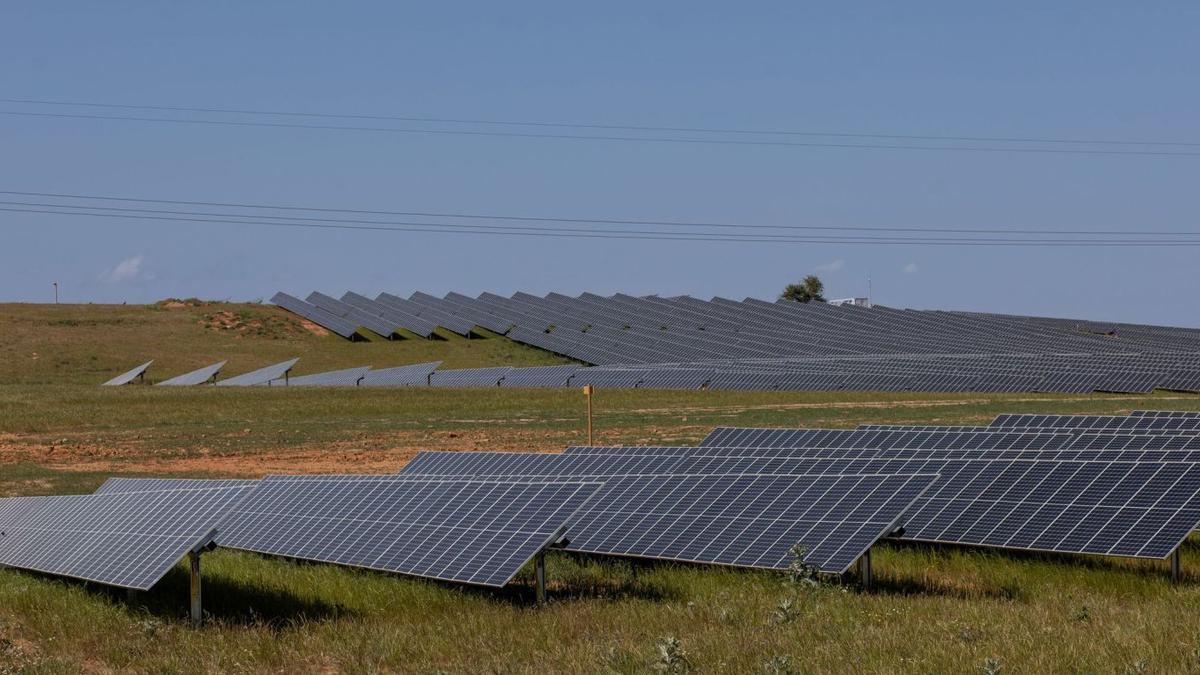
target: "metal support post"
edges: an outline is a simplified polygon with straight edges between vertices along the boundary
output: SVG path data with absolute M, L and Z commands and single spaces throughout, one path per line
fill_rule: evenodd
M 202 624 L 203 620 L 201 598 L 201 579 L 200 552 L 189 552 L 190 572 L 190 613 L 191 623 L 194 628 L 199 628 Z
M 871 550 L 869 549 L 861 555 L 858 565 L 859 580 L 862 587 L 867 590 L 871 590 L 873 583 L 873 577 L 871 561 Z
M 542 605 L 546 604 L 546 584 L 545 561 L 545 552 L 540 552 L 535 559 L 535 574 L 536 596 L 537 604 Z
M 1176 548 L 1170 557 L 1170 567 L 1171 581 L 1175 583 L 1179 583 L 1182 577 L 1181 562 L 1181 553 L 1179 548 Z

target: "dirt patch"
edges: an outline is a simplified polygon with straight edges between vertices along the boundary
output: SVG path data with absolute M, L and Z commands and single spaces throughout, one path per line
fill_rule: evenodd
M 328 335 L 328 331 L 306 321 L 293 321 L 286 317 L 270 314 L 263 316 L 228 310 L 222 310 L 203 315 L 198 322 L 207 330 L 215 332 L 232 333 L 239 336 L 272 337 L 286 337 L 306 332 Z
M 138 441 L 106 443 L 72 442 L 65 439 L 53 444 L 16 442 L 16 436 L 0 440 L 0 464 L 27 462 L 58 470 L 120 473 L 217 475 L 235 477 L 255 477 L 272 473 L 391 473 L 397 471 L 422 450 L 459 451 L 489 450 L 511 452 L 560 452 L 567 446 L 586 442 L 579 432 L 505 429 L 501 431 L 466 430 L 458 431 L 401 431 L 365 436 L 343 441 L 301 444 L 285 449 L 243 450 L 199 445 L 185 450 L 159 449 Z
M 330 335 L 330 332 L 326 329 L 312 322 L 305 319 L 306 320 L 300 320 L 301 327 L 319 337 L 324 337 Z

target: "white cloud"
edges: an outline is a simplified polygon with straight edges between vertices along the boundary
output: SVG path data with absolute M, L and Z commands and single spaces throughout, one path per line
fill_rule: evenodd
M 906 274 L 916 274 L 919 270 L 919 266 L 914 262 L 910 262 L 901 269 Z
M 845 268 L 845 260 L 841 259 L 837 259 L 830 262 L 816 266 L 815 271 L 822 273 L 828 273 L 840 271 Z
M 138 255 L 121 261 L 112 269 L 105 272 L 101 278 L 110 283 L 118 283 L 135 280 L 141 273 L 141 267 L 143 260 L 143 255 Z

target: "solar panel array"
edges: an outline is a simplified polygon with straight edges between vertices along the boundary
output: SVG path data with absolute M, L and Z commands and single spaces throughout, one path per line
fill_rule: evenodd
M 901 515 L 935 481 L 936 475 L 894 472 L 760 471 L 685 462 L 682 458 L 646 457 L 637 462 L 623 462 L 618 458 L 520 453 L 423 452 L 399 475 L 406 478 L 454 476 L 502 480 L 585 479 L 604 481 L 597 495 L 566 527 L 566 551 L 785 570 L 792 561 L 792 546 L 802 546 L 806 563 L 824 572 L 843 573 L 881 537 L 892 531 Z
M 571 447 L 562 453 L 422 452 L 397 475 L 270 476 L 260 480 L 218 479 L 109 478 L 93 495 L 0 498 L 0 565 L 136 589 L 149 589 L 182 558 L 215 544 L 256 552 L 493 587 L 507 585 L 523 566 L 552 546 L 583 553 L 772 569 L 789 569 L 798 547 L 808 565 L 826 573 L 844 572 L 882 538 L 1009 549 L 1160 559 L 1177 555 L 1182 542 L 1200 525 L 1200 427 L 1197 414 L 1142 411 L 1130 416 L 1000 415 L 987 427 L 867 425 L 855 430 L 717 428 L 697 447 Z M 199 618 L 198 595 L 193 595 L 193 618 Z
M 439 370 L 432 373 L 429 380 L 429 385 L 437 387 L 497 387 L 506 374 L 512 369 L 508 367 L 488 367 L 484 368 Z
M 427 385 L 430 376 L 442 362 L 439 361 L 433 362 L 381 369 L 374 369 L 368 372 L 361 382 L 362 386 L 414 386 Z
M 221 517 L 253 488 L 246 485 L 203 489 L 109 492 L 101 494 L 13 498 L 6 510 L 21 509 L 21 514 L 4 522 L 0 538 L 0 565 L 86 580 L 133 589 L 149 589 L 190 551 L 209 542 Z
M 1200 392 L 1200 330 L 1130 324 L 1100 324 L 1077 320 L 947 311 L 899 310 L 886 307 L 831 306 L 826 304 L 675 297 L 582 294 L 576 298 L 554 293 L 541 297 L 519 292 L 508 298 L 486 292 L 474 298 L 452 292 L 441 298 L 418 292 L 406 299 L 386 292 L 373 299 L 347 292 L 340 301 L 316 293 L 305 303 L 283 293 L 276 304 L 311 320 L 334 316 L 333 331 L 345 335 L 347 318 L 361 317 L 354 331 L 373 330 L 382 334 L 394 324 L 429 337 L 438 328 L 469 336 L 479 327 L 598 368 L 580 370 L 566 387 L 591 383 L 599 386 L 779 390 L 844 390 L 1009 392 L 1021 391 L 1145 393 L 1157 388 Z M 388 312 L 395 312 L 383 328 L 375 321 Z M 335 316 L 339 310 L 352 305 L 358 313 Z
M 110 477 L 92 494 L 100 494 L 120 492 L 149 492 L 171 490 L 255 487 L 259 481 L 251 479 L 196 479 L 174 478 L 138 478 Z
M 600 487 L 600 483 L 577 481 L 406 480 L 396 476 L 267 476 L 225 522 L 219 539 L 221 546 L 295 558 L 408 574 L 436 579 L 497 587 L 506 585 L 527 562 L 559 538 L 567 522 Z

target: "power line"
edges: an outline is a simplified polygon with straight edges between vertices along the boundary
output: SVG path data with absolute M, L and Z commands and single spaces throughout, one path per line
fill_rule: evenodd
M 1178 152 L 1147 150 L 1066 149 L 1058 148 L 1000 147 L 951 145 L 940 146 L 896 144 L 768 141 L 599 135 L 553 134 L 453 129 L 424 129 L 323 124 L 303 124 L 279 122 L 188 119 L 172 118 L 3 110 L 0 115 L 38 118 L 102 120 L 230 127 L 254 127 L 426 135 L 443 135 L 557 140 L 579 140 L 696 145 L 747 146 L 838 149 L 929 151 L 1107 156 L 1178 157 L 1198 157 L 1200 152 Z
M 589 123 L 480 119 L 422 116 L 406 116 L 371 114 L 321 113 L 312 112 L 204 107 L 124 104 L 13 98 L 0 98 L 0 103 L 53 106 L 205 113 L 313 118 L 481 125 L 557 128 L 743 135 L 914 140 L 1064 144 L 1183 147 L 1200 147 L 1200 142 L 1052 138 L 1048 137 L 1021 137 L 899 134 L 784 130 L 761 130 L 726 128 L 606 124 Z
M 614 219 L 571 217 L 539 217 L 492 214 L 419 211 L 375 210 L 209 201 L 136 198 L 107 195 L 0 190 L 0 195 L 145 204 L 157 204 L 279 211 L 296 211 L 313 213 L 342 214 L 523 222 L 675 227 L 680 228 L 715 228 L 784 230 L 894 232 L 900 233 L 974 234 L 1076 235 L 1145 237 L 1150 236 L 1200 236 L 1200 232 L 1191 231 L 1020 229 L 857 226 L 777 225 L 688 221 L 671 221 L 644 219 Z M 34 206 L 76 207 L 68 204 L 29 204 Z M 81 208 L 103 209 L 93 205 L 77 205 Z M 256 217 L 278 219 L 283 217 L 270 215 Z M 348 222 L 342 218 L 335 222 Z
M 786 243 L 876 245 L 1061 247 L 1127 247 L 1200 246 L 1198 240 L 1063 240 L 983 239 L 853 238 L 809 237 L 768 238 L 760 236 L 738 236 L 659 233 L 649 234 L 622 232 L 577 232 L 560 230 L 526 231 L 508 227 L 496 228 L 428 223 L 366 225 L 332 222 L 294 222 L 254 220 L 247 216 L 212 217 L 199 214 L 192 216 L 151 213 L 144 216 L 137 212 L 99 213 L 82 210 L 87 207 L 58 207 L 78 209 L 69 211 L 44 208 L 22 208 L 0 205 L 0 212 L 23 213 L 95 218 L 219 224 L 234 224 L 283 228 L 351 230 L 406 233 L 477 234 L 534 237 L 738 243 Z

